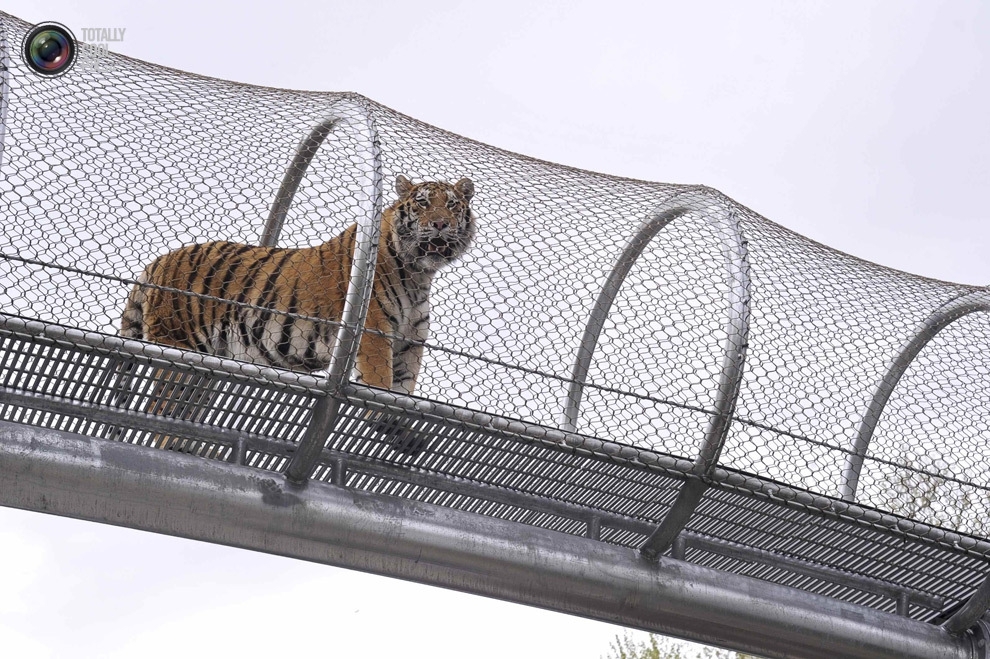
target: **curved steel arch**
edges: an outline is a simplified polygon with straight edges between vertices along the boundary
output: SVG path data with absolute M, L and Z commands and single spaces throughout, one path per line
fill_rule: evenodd
M 715 399 L 714 412 L 710 419 L 696 459 L 693 474 L 698 477 L 686 480 L 666 517 L 641 547 L 643 554 L 652 559 L 667 549 L 687 523 L 707 487 L 705 480 L 715 467 L 729 429 L 741 383 L 749 330 L 750 281 L 747 244 L 742 235 L 736 214 L 729 209 L 716 225 L 720 231 L 722 253 L 725 259 L 729 309 L 721 373 Z M 642 226 L 627 244 L 602 288 L 590 315 L 576 356 L 560 428 L 569 432 L 575 431 L 588 370 L 604 324 L 616 296 L 633 265 L 654 237 L 672 221 L 689 212 L 705 212 L 696 203 L 679 201 L 684 195 L 706 190 L 701 188 L 679 194 Z
M 276 246 L 285 218 L 300 184 L 311 162 L 328 134 L 341 124 L 360 116 L 364 121 L 370 142 L 376 145 L 376 150 L 372 155 L 374 167 L 381 178 L 381 159 L 377 132 L 368 109 L 348 98 L 332 104 L 337 111 L 316 126 L 311 131 L 299 144 L 292 161 L 286 171 L 269 213 L 261 240 L 261 245 L 271 247 Z M 339 111 L 343 108 L 348 108 L 349 112 L 343 113 Z
M 378 250 L 383 208 L 383 180 L 381 151 L 378 132 L 373 118 L 366 108 L 350 99 L 335 104 L 338 111 L 315 127 L 300 144 L 284 177 L 268 218 L 262 240 L 265 246 L 274 246 L 277 241 L 285 216 L 311 160 L 329 132 L 342 122 L 354 122 L 365 134 L 371 168 L 367 175 L 370 193 L 367 199 L 360 202 L 362 209 L 358 216 L 357 237 L 341 322 L 333 349 L 327 380 L 327 395 L 316 403 L 312 412 L 312 420 L 285 472 L 286 479 L 301 484 L 309 478 L 338 415 L 340 403 L 333 397 L 337 390 L 348 381 L 358 351 L 372 291 L 373 279 Z
M 646 559 L 654 560 L 671 547 L 690 519 L 706 490 L 728 433 L 740 390 L 750 327 L 750 281 L 747 243 L 742 235 L 736 214 L 729 210 L 723 223 L 719 224 L 726 267 L 726 277 L 729 288 L 728 300 L 729 306 L 721 374 L 716 394 L 714 414 L 710 418 L 702 444 L 692 472 L 693 478 L 685 480 L 673 504 L 660 524 L 639 548 Z
M 599 293 L 584 331 L 572 370 L 565 406 L 560 423 L 561 429 L 568 432 L 575 431 L 588 370 L 606 319 L 616 296 L 634 263 L 656 235 L 673 220 L 685 214 L 691 210 L 687 205 L 678 205 L 654 214 L 629 241 L 613 267 L 612 271 Z M 683 195 L 679 194 L 674 199 Z
M 0 32 L 0 166 L 2 166 L 5 153 L 5 141 L 8 109 L 9 103 L 9 69 L 10 65 L 9 56 L 9 44 L 6 36 L 6 32 Z
M 855 501 L 860 476 L 869 445 L 887 403 L 899 381 L 921 350 L 942 330 L 954 321 L 974 312 L 990 311 L 990 290 L 976 290 L 950 300 L 942 305 L 925 320 L 901 349 L 896 358 L 892 361 L 877 388 L 859 428 L 852 453 L 847 454 L 841 476 L 840 497 L 845 501 Z

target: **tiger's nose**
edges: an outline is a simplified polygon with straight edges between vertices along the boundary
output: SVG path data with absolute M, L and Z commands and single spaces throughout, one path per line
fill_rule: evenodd
M 448 220 L 440 218 L 441 219 L 435 219 L 430 221 L 430 226 L 438 231 L 441 231 L 449 227 L 450 224 Z

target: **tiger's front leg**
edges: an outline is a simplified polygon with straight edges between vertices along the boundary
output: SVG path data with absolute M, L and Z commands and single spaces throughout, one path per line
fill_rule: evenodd
M 430 311 L 428 299 L 424 297 L 412 308 L 403 324 L 393 345 L 393 365 L 394 377 L 392 390 L 401 393 L 413 395 L 421 368 L 424 350 L 424 344 L 429 335 Z
M 371 331 L 365 331 L 360 338 L 360 345 L 355 366 L 357 383 L 389 390 L 393 385 L 393 331 L 387 319 L 374 317 L 385 315 L 380 312 L 374 315 L 370 309 L 366 326 Z
M 391 389 L 397 393 L 408 394 L 414 393 L 415 388 L 422 361 L 424 347 L 422 342 L 412 342 L 404 340 L 396 340 L 393 362 L 394 378 Z
M 369 309 L 368 327 L 373 329 L 364 333 L 358 355 L 357 372 L 357 382 L 401 393 L 411 393 L 419 367 L 423 344 L 410 345 L 397 335 L 390 326 L 387 333 L 379 327 L 390 324 Z M 408 429 L 399 419 L 387 413 L 369 410 L 364 417 L 371 425 L 372 432 L 398 452 L 413 456 L 417 455 L 426 445 L 424 438 Z
M 410 395 L 414 393 L 422 364 L 424 349 L 424 343 L 428 335 L 429 323 L 429 304 L 425 301 L 413 308 L 401 328 L 393 344 L 393 384 L 391 390 L 399 394 Z M 416 456 L 428 446 L 428 436 L 415 430 L 407 424 L 392 422 L 389 436 L 392 447 L 397 451 L 407 455 Z

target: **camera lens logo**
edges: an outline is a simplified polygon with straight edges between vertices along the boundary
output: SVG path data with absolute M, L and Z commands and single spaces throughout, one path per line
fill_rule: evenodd
M 22 55 L 26 64 L 34 71 L 42 76 L 51 77 L 58 76 L 68 71 L 75 63 L 78 49 L 76 40 L 70 30 L 61 24 L 50 22 L 36 24 L 26 35 L 22 44 Z

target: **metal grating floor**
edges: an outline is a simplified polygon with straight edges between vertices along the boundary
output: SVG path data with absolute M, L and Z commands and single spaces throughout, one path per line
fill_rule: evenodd
M 350 385 L 342 393 L 345 404 L 312 477 L 315 481 L 430 503 L 636 548 L 668 512 L 690 463 L 675 456 L 655 455 L 632 461 L 628 447 L 591 441 L 589 436 L 563 443 L 551 429 L 542 429 L 515 420 L 461 413 L 451 407 Z M 5 316 L 0 334 L 0 419 L 139 445 L 160 444 L 168 448 L 266 471 L 283 471 L 309 421 L 311 408 L 322 395 L 318 380 L 283 382 L 274 371 L 248 377 L 241 373 L 197 372 L 195 353 L 161 365 L 118 338 Z M 919 534 L 874 523 L 878 516 L 843 517 L 840 513 L 767 495 L 775 486 L 750 474 L 729 473 L 706 492 L 683 537 L 670 550 L 676 557 L 700 565 L 753 577 L 924 621 L 933 621 L 966 599 L 985 577 L 990 557 L 982 540 L 938 541 L 936 533 Z M 160 382 L 181 373 L 187 386 L 175 399 L 170 418 L 143 412 Z M 414 457 L 394 450 L 394 443 L 412 436 L 422 440 L 427 447 Z M 125 397 L 115 373 L 120 364 L 134 364 Z M 384 411 L 380 420 L 368 421 L 369 408 Z M 760 484 L 747 490 L 737 483 Z

